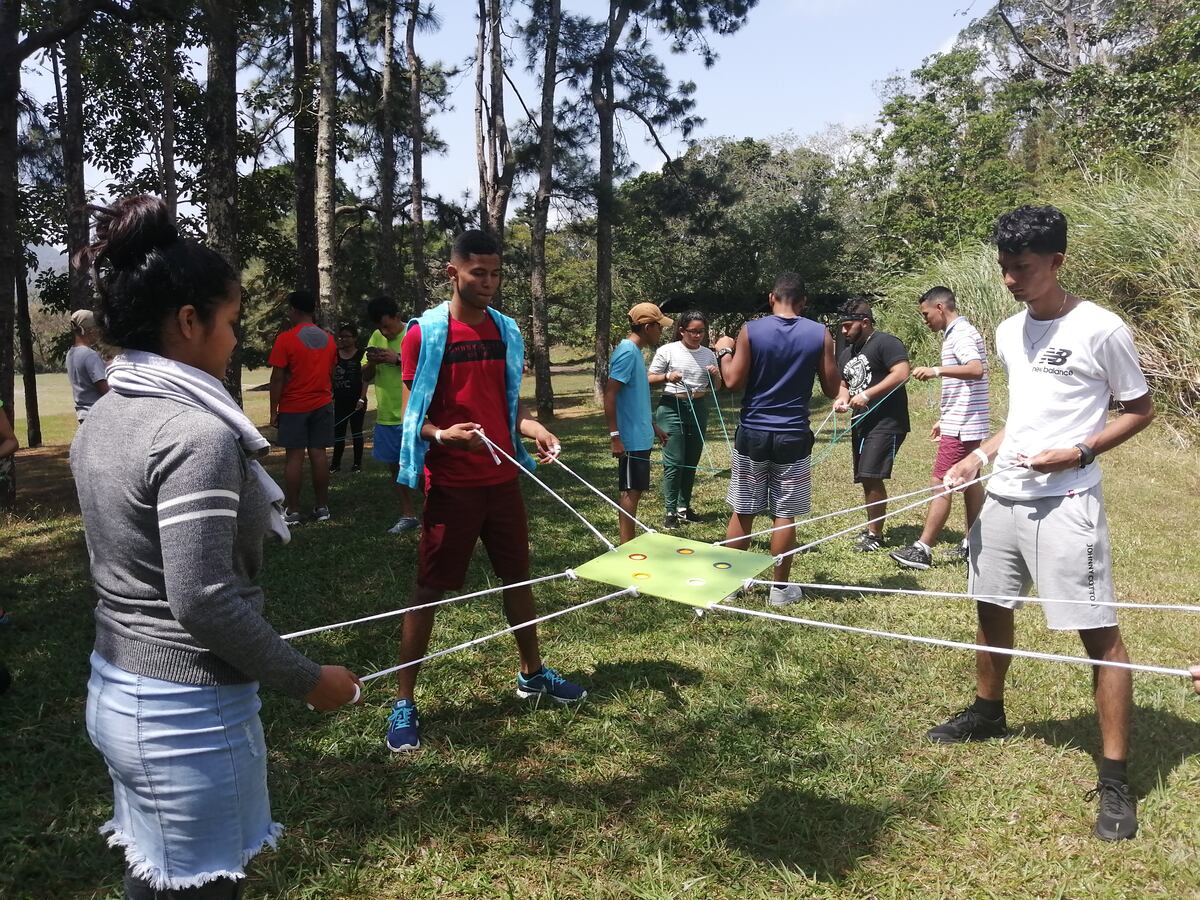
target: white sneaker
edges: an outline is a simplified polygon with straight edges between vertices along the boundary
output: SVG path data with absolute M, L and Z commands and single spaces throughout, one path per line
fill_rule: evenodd
M 769 595 L 769 605 L 776 607 L 780 607 L 790 605 L 800 601 L 803 597 L 802 589 L 797 585 L 788 585 L 786 586 L 772 586 Z
M 420 521 L 414 517 L 406 516 L 402 516 L 388 531 L 389 534 L 397 535 L 420 527 Z

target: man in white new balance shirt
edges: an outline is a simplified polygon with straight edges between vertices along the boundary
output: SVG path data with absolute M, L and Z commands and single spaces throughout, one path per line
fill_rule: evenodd
M 1008 417 L 1003 428 L 947 473 L 946 484 L 955 487 L 977 478 L 984 463 L 996 460 L 996 474 L 988 481 L 988 496 L 970 537 L 970 592 L 977 596 L 1017 597 L 1035 586 L 1040 597 L 1075 602 L 1043 604 L 1047 626 L 1055 630 L 1077 630 L 1090 659 L 1129 662 L 1112 607 L 1097 604 L 1114 602 L 1110 546 L 1096 455 L 1116 447 L 1146 427 L 1153 418 L 1152 404 L 1129 329 L 1117 315 L 1065 291 L 1057 282 L 1067 246 L 1067 220 L 1057 208 L 1026 206 L 1000 217 L 994 235 L 1005 285 L 1024 310 L 999 325 L 995 349 L 1009 379 Z M 1130 670 L 1101 666 L 1092 670 L 1102 750 L 1097 787 L 1087 795 L 1100 799 L 1095 834 L 1106 841 L 1133 837 L 1137 830 L 1136 803 L 1125 774 L 1133 691 Z M 976 655 L 977 695 L 971 706 L 927 734 L 936 743 L 953 743 L 1005 736 L 1003 689 L 1010 656 L 981 652 Z M 1012 648 L 1016 600 L 977 600 L 979 645 Z M 1110 398 L 1118 403 L 1118 414 L 1108 418 Z

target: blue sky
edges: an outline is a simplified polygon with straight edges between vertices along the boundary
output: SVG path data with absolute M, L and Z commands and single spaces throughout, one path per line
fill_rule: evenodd
M 961 12 L 972 0 L 759 0 L 741 31 L 712 42 L 720 57 L 710 70 L 695 57 L 663 53 L 672 80 L 696 82 L 697 111 L 707 122 L 692 137 L 767 137 L 793 131 L 800 138 L 821 131 L 833 123 L 855 128 L 872 123 L 880 105 L 875 86 L 891 74 L 909 72 L 930 54 L 945 49 L 971 18 Z M 473 119 L 474 87 L 471 72 L 464 72 L 453 95 L 454 111 L 435 117 L 435 128 L 450 147 L 446 155 L 426 159 L 425 174 L 429 190 L 453 197 L 477 190 Z M 472 50 L 474 20 L 453 21 L 446 12 L 439 33 L 418 36 L 420 53 L 449 62 L 460 61 Z M 623 126 L 632 158 L 644 169 L 657 170 L 662 164 L 661 152 L 647 142 L 644 127 L 631 120 Z M 529 106 L 538 103 L 536 83 L 523 72 L 513 74 Z M 601 16 L 608 3 L 564 0 L 565 7 Z M 664 135 L 664 142 L 673 155 L 683 151 L 685 144 L 677 135 Z M 513 99 L 505 99 L 510 122 L 520 109 Z

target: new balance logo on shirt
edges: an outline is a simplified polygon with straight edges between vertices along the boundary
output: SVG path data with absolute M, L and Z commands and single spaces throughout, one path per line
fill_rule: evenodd
M 1042 352 L 1032 370 L 1037 373 L 1051 374 L 1065 376 L 1071 376 L 1075 374 L 1073 369 L 1063 368 L 1067 360 L 1071 356 L 1073 351 L 1059 348 L 1049 347 Z

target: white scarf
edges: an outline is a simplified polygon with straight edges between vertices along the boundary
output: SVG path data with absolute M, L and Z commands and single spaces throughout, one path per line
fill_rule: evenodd
M 290 539 L 290 532 L 283 518 L 284 493 L 257 460 L 269 451 L 270 444 L 259 432 L 218 379 L 194 367 L 146 351 L 126 350 L 116 356 L 106 369 L 109 387 L 121 395 L 153 397 L 167 399 L 214 414 L 235 434 L 249 462 L 250 471 L 273 506 L 269 529 L 286 544 Z

